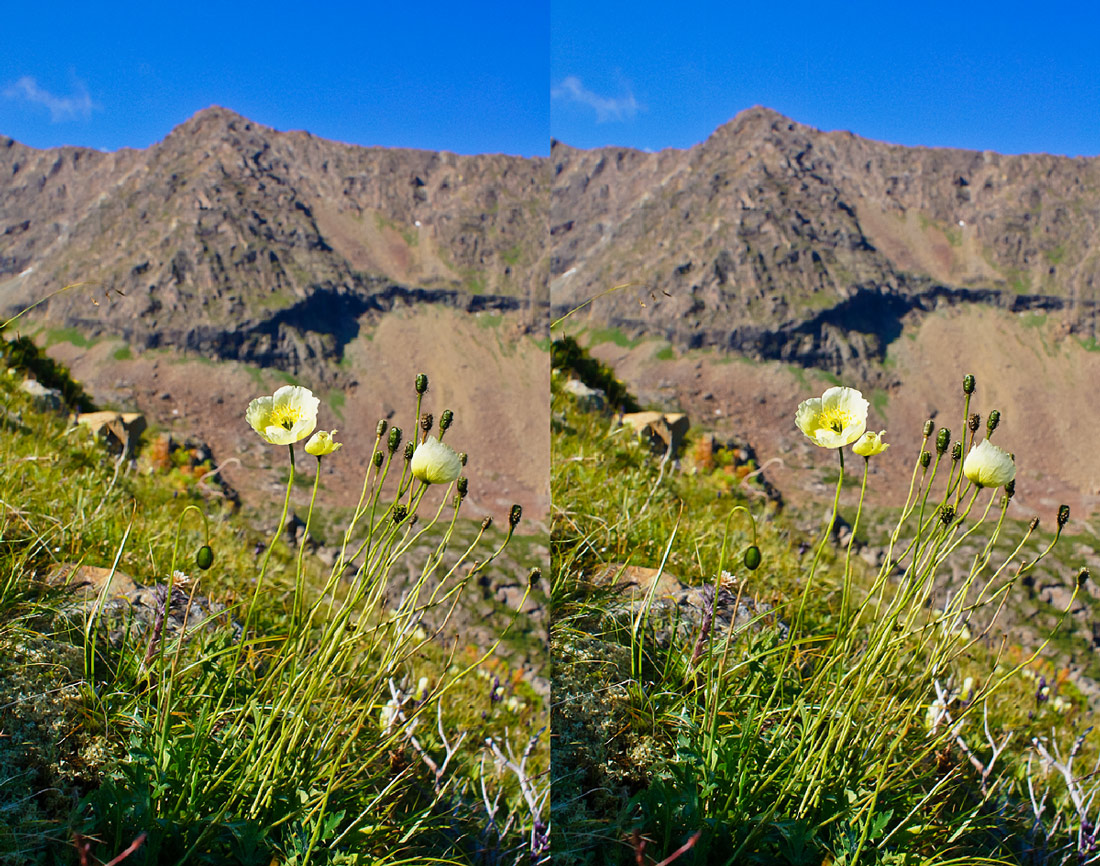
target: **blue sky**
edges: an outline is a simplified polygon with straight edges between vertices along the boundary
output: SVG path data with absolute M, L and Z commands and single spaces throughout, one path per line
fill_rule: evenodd
M 200 109 L 216 103 L 276 129 L 306 129 L 322 137 L 359 144 L 531 155 L 548 153 L 549 1 L 456 3 L 427 0 L 412 4 L 366 0 L 359 2 L 140 2 L 6 4 L 0 29 L 0 133 L 37 148 L 71 144 L 107 149 L 150 146 Z
M 551 135 L 575 147 L 622 145 L 645 149 L 692 146 L 743 109 L 760 103 L 816 128 L 848 130 L 865 137 L 902 144 L 988 149 L 1006 153 L 1043 152 L 1071 155 L 1100 155 L 1100 4 L 1074 3 L 859 2 L 728 2 L 720 3 L 588 2 L 552 0 L 550 37 Z

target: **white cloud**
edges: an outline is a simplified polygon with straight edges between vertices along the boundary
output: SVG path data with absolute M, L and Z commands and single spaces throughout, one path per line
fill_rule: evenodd
M 94 109 L 100 108 L 93 102 L 85 85 L 74 77 L 73 92 L 67 96 L 58 96 L 40 87 L 33 76 L 23 76 L 3 91 L 4 97 L 46 107 L 50 113 L 52 123 L 78 119 L 88 119 Z
M 561 83 L 551 89 L 551 98 L 584 105 L 596 111 L 596 122 L 619 121 L 630 119 L 640 110 L 644 110 L 644 106 L 639 104 L 627 85 L 625 95 L 618 97 L 605 97 L 585 88 L 580 78 L 575 76 L 567 76 Z

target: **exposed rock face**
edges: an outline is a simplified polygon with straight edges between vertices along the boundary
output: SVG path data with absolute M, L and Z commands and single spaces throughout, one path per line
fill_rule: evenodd
M 48 319 L 92 335 L 118 336 L 139 348 L 172 346 L 294 371 L 311 361 L 337 360 L 363 314 L 384 312 L 399 304 L 440 303 L 469 310 L 526 310 L 529 325 L 543 322 L 546 295 L 545 222 L 549 192 L 544 160 L 497 155 L 461 156 L 449 153 L 358 147 L 323 140 L 303 132 L 279 133 L 219 107 L 202 111 L 148 150 L 107 153 L 71 147 L 40 151 L 0 137 L 0 308 L 15 311 L 65 284 L 87 281 L 95 286 L 58 295 L 48 302 Z
M 899 335 L 907 312 L 978 300 L 1012 309 L 1071 309 L 1077 326 L 1096 309 L 1100 262 L 1092 253 L 1100 223 L 1100 160 L 903 147 L 865 140 L 843 132 L 822 133 L 759 107 L 742 113 L 693 149 L 645 153 L 615 147 L 580 152 L 557 141 L 552 145 L 551 292 L 555 316 L 623 282 L 637 285 L 608 295 L 578 314 L 636 335 L 656 333 L 685 348 L 712 346 L 767 358 L 866 373 L 865 361 L 881 359 L 885 345 Z

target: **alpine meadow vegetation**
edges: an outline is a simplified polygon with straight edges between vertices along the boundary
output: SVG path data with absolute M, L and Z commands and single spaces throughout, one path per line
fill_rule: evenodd
M 574 343 L 556 353 L 553 381 L 551 654 L 555 666 L 552 720 L 553 859 L 561 864 L 1072 864 L 1096 862 L 1100 749 L 1086 719 L 1088 700 L 1068 679 L 1052 643 L 1089 581 L 1085 570 L 1052 610 L 1053 626 L 1029 641 L 1003 620 L 1056 552 L 1070 509 L 1025 522 L 1008 518 L 1017 469 L 1012 455 L 992 443 L 1001 413 L 989 411 L 986 427 L 971 409 L 975 377 L 963 378 L 961 436 L 926 422 L 921 450 L 912 456 L 908 496 L 887 508 L 866 507 L 869 469 L 888 452 L 890 431 L 867 431 L 869 404 L 857 389 L 837 386 L 803 400 L 793 420 L 823 464 L 835 466 L 835 486 L 823 527 L 816 507 L 793 494 L 781 509 L 766 494 L 753 461 L 738 473 L 699 429 L 690 432 L 679 471 L 670 471 L 671 448 L 663 453 L 566 382 L 615 380 L 611 370 L 589 359 Z M 857 555 L 872 537 L 878 543 L 879 561 Z
M 515 505 L 505 527 L 462 511 L 468 484 L 459 472 L 467 460 L 442 441 L 457 418 L 447 409 L 432 433 L 427 376 L 419 375 L 409 401 L 410 435 L 383 420 L 372 430 L 317 431 L 319 402 L 304 386 L 285 386 L 240 408 L 259 437 L 286 455 L 289 471 L 275 534 L 264 539 L 206 480 L 212 472 L 148 472 L 147 456 L 112 455 L 59 412 L 39 409 L 23 386 L 34 344 L 6 342 L 0 395 L 0 862 L 170 864 L 534 863 L 548 859 L 547 739 L 541 697 L 494 652 L 513 637 L 515 620 L 530 592 L 540 593 L 538 568 L 523 570 L 523 599 L 497 617 L 494 643 L 473 648 L 457 638 L 452 624 L 467 589 L 496 568 L 520 569 L 507 550 L 523 515 Z M 342 459 L 339 448 L 353 437 L 370 437 L 375 447 L 358 503 L 341 529 L 334 563 L 320 563 L 307 543 L 324 513 L 318 495 L 321 463 Z M 313 475 L 304 531 L 294 545 L 283 530 L 297 477 Z M 98 575 L 99 583 L 77 585 L 76 575 Z

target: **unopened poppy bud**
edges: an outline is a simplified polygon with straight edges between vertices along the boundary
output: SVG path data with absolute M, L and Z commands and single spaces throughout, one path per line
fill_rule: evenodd
M 462 466 L 466 466 L 467 462 L 468 456 L 466 452 L 459 452 L 459 459 Z
M 388 445 L 389 452 L 392 454 L 396 452 L 400 446 L 402 436 L 402 432 L 401 428 L 394 426 L 389 430 Z
M 428 378 L 425 374 L 421 373 L 416 376 L 415 383 L 415 389 L 417 394 L 422 395 L 428 390 Z
M 414 442 L 410 441 L 411 442 L 406 443 L 404 450 L 404 459 L 411 462 L 416 446 Z
M 1079 572 L 1076 579 L 1078 587 L 1083 587 L 1090 577 L 1090 572 L 1088 568 L 1082 568 Z
M 934 427 L 934 422 L 930 419 L 925 421 L 923 428 L 923 434 L 925 438 L 930 437 L 933 431 Z
M 488 530 L 491 526 L 493 521 L 491 516 L 487 516 L 483 518 L 481 525 L 482 530 Z
M 214 555 L 212 549 L 209 545 L 204 545 L 196 552 L 196 565 L 203 570 L 207 570 L 212 566 L 214 559 Z
M 1040 523 L 1040 520 L 1038 516 L 1034 516 L 1029 523 L 1029 527 L 1032 532 L 1037 529 Z
M 1063 528 L 1068 522 L 1070 515 L 1070 509 L 1068 505 L 1062 504 L 1058 510 L 1057 519 L 1058 527 Z
M 1014 479 L 1005 484 L 1004 489 L 1006 494 L 1010 499 L 1014 496 L 1015 492 L 1015 479 Z
M 964 393 L 968 395 L 973 393 L 975 389 L 976 383 L 975 377 L 971 374 L 964 375 L 963 386 Z
M 987 435 L 990 437 L 998 425 L 1001 414 L 998 410 L 994 409 L 989 414 L 987 420 Z
M 536 586 L 541 582 L 542 572 L 540 567 L 533 567 L 529 573 L 529 584 L 532 588 Z
M 956 442 L 952 448 L 952 460 L 957 463 L 962 457 L 962 442 Z
M 942 428 L 937 432 L 936 443 L 936 448 L 938 453 L 942 455 L 946 452 L 950 443 L 950 430 L 947 428 Z
M 756 545 L 751 545 L 744 551 L 743 561 L 746 568 L 752 571 L 756 570 L 761 563 L 762 559 L 761 553 L 759 549 Z
M 949 526 L 955 518 L 955 510 L 953 506 L 949 505 L 946 505 L 941 508 L 940 517 L 944 526 Z
M 445 432 L 451 425 L 453 421 L 453 413 L 451 409 L 446 409 L 441 413 L 440 424 L 440 433 Z
M 927 451 L 922 450 L 920 457 L 920 463 L 923 469 L 927 469 L 930 463 L 931 458 L 931 454 Z
M 375 451 L 372 458 L 375 468 L 381 468 L 383 461 L 383 454 L 379 451 Z
M 408 512 L 407 507 L 403 504 L 398 503 L 393 505 L 392 510 L 392 516 L 394 523 L 399 523 L 406 518 Z
M 509 519 L 509 526 L 514 529 L 519 523 L 522 517 L 522 508 L 519 504 L 515 504 L 510 508 Z
M 425 413 L 421 416 L 420 423 L 421 429 L 426 433 L 430 432 L 433 426 L 434 418 L 431 413 Z
M 464 498 L 467 494 L 468 486 L 468 479 L 464 476 L 462 476 L 457 479 L 456 486 L 457 491 L 460 497 Z
M 969 416 L 968 422 L 968 426 L 971 432 L 976 432 L 980 425 L 980 416 L 978 413 L 974 413 Z
M 382 419 L 377 422 L 376 429 L 376 435 L 379 439 L 385 434 L 388 427 L 388 422 L 384 419 Z

